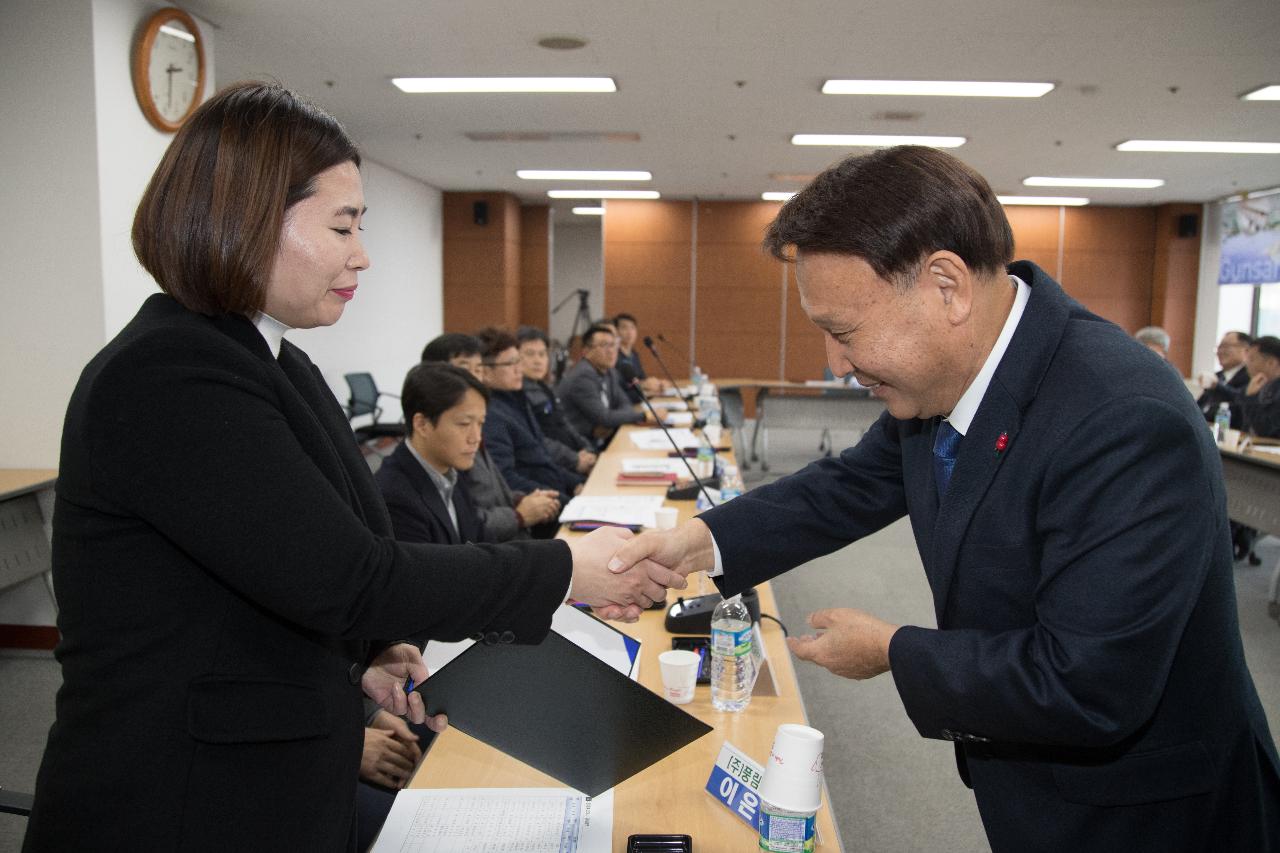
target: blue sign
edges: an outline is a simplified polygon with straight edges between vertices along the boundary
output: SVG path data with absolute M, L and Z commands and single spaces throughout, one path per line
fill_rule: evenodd
M 1224 205 L 1222 209 L 1219 285 L 1280 283 L 1280 192 L 1259 198 L 1245 199 Z
M 706 790 L 754 830 L 757 829 L 760 800 L 757 792 L 764 772 L 763 767 L 752 760 L 727 741 L 722 747 L 706 785 Z

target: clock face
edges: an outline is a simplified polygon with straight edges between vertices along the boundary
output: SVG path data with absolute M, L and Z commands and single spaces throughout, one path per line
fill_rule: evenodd
M 159 27 L 147 59 L 147 70 L 150 99 L 156 110 L 166 121 L 176 124 L 184 118 L 198 96 L 197 88 L 200 80 L 200 56 L 195 36 L 182 20 L 171 18 Z

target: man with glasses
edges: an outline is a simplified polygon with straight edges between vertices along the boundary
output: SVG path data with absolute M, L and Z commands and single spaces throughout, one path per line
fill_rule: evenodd
M 582 357 L 564 376 L 557 388 L 569 422 L 582 434 L 595 437 L 603 445 L 616 429 L 623 424 L 644 422 L 645 418 L 643 411 L 634 408 L 623 389 L 614 368 L 618 358 L 619 348 L 616 333 L 612 327 L 604 324 L 594 324 L 582 336 L 583 348 Z
M 1215 420 L 1220 404 L 1224 402 L 1229 403 L 1231 415 L 1231 429 L 1242 429 L 1239 398 L 1249 384 L 1250 374 L 1245 362 L 1248 349 L 1254 339 L 1242 331 L 1227 331 L 1217 346 L 1217 359 L 1222 368 L 1214 374 L 1205 373 L 1200 376 L 1200 384 L 1204 390 L 1197 402 L 1207 421 L 1211 423 Z
M 491 393 L 488 414 L 483 428 L 484 444 L 500 473 L 513 490 L 529 493 L 542 491 L 554 493 L 562 505 L 580 491 L 585 478 L 571 468 L 557 464 L 548 451 L 542 432 L 523 392 L 523 368 L 516 340 L 508 331 L 488 327 L 477 334 L 482 346 L 482 380 Z

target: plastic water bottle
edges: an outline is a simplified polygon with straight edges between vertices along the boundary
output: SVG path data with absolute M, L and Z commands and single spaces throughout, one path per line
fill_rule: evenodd
M 1218 410 L 1215 416 L 1214 426 L 1215 440 L 1220 443 L 1227 437 L 1227 432 L 1230 428 L 1231 416 L 1229 403 L 1223 401 L 1219 406 Z
M 735 712 L 744 710 L 749 705 L 754 679 L 754 664 L 752 653 L 753 627 L 749 613 L 739 595 L 719 602 L 713 614 L 711 624 L 711 696 L 713 707 L 718 710 Z
M 737 465 L 733 464 L 726 464 L 720 482 L 720 495 L 722 504 L 733 498 L 741 496 L 744 490 L 744 484 Z

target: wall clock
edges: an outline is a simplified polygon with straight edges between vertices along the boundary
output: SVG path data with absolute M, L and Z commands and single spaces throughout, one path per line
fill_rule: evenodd
M 205 58 L 200 31 L 191 16 L 178 8 L 166 8 L 152 14 L 146 21 L 134 46 L 132 58 L 132 77 L 135 94 L 143 113 L 152 125 L 164 132 L 175 132 L 199 105 L 205 85 Z

